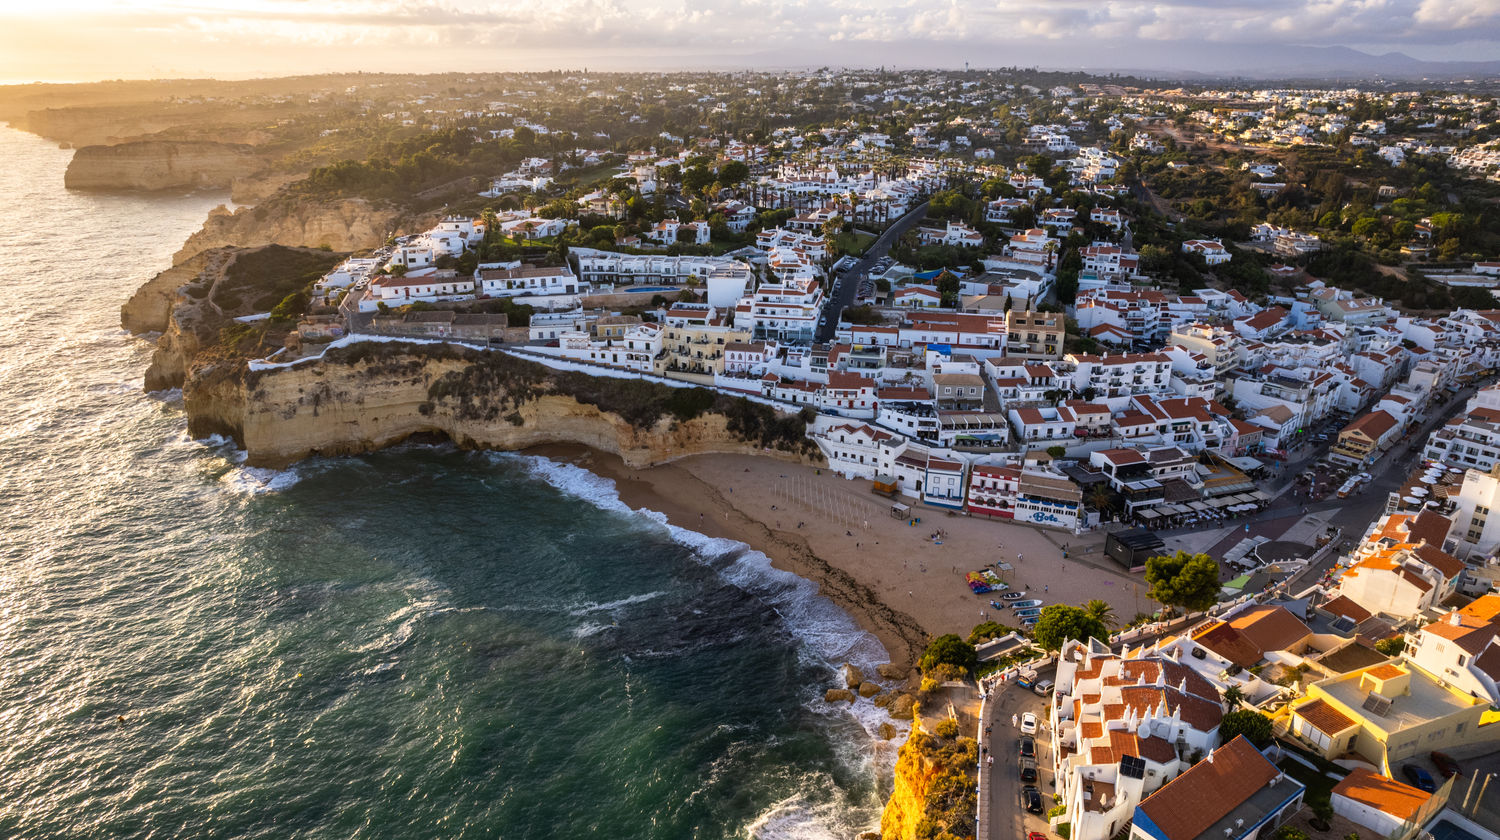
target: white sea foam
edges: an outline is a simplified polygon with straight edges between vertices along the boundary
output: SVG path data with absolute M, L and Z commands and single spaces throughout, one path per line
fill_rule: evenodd
M 854 836 L 861 831 L 872 830 L 879 825 L 854 826 L 847 823 L 847 813 L 844 806 L 836 802 L 814 803 L 799 795 L 794 795 L 777 803 L 754 820 L 748 828 L 749 835 L 757 840 L 824 840 Z
M 590 602 L 569 608 L 569 615 L 576 616 L 581 616 L 600 611 L 611 611 L 627 606 L 652 600 L 665 594 L 659 591 L 629 596 L 618 600 L 602 603 Z
M 242 466 L 236 466 L 224 474 L 220 480 L 234 492 L 244 495 L 258 495 L 285 491 L 295 485 L 301 478 L 296 468 L 281 470 Z

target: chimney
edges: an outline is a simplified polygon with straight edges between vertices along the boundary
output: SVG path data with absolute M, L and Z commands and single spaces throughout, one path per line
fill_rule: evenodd
M 1457 610 L 1454 610 L 1449 613 L 1449 624 L 1455 626 L 1461 625 L 1461 616 Z

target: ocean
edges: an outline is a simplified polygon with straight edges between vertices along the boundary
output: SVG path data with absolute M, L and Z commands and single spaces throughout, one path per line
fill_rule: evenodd
M 152 345 L 119 329 L 119 305 L 174 252 L 224 195 L 147 196 L 68 193 L 61 184 L 70 153 L 31 135 L 0 127 L 0 244 L 9 298 L 0 311 L 0 838 L 391 838 L 847 838 L 877 826 L 897 742 L 877 743 L 873 708 L 825 705 L 821 695 L 845 660 L 868 667 L 887 659 L 878 642 L 800 578 L 772 569 L 762 553 L 669 526 L 660 516 L 628 510 L 606 479 L 537 457 L 413 445 L 356 458 L 316 459 L 281 472 L 247 469 L 230 441 L 189 439 L 178 393 L 141 393 Z

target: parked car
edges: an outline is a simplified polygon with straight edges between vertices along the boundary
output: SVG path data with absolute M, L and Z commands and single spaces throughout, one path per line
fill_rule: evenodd
M 1026 840 L 1048 840 L 1048 836 L 1041 832 L 1037 832 L 1033 831 L 1028 833 Z
M 1020 780 L 1024 783 L 1035 783 L 1038 778 L 1038 774 L 1036 761 L 1033 758 L 1021 757 L 1018 760 L 1018 770 Z
M 1040 794 L 1036 787 L 1028 785 L 1022 788 L 1021 795 L 1022 803 L 1027 811 L 1034 814 L 1043 814 L 1043 806 Z
M 1023 757 L 1035 758 L 1036 754 L 1035 742 L 1034 738 L 1027 736 L 1020 737 L 1019 748 L 1019 755 Z
M 1438 771 L 1446 779 L 1462 773 L 1461 768 L 1457 761 L 1445 753 L 1435 751 L 1430 753 L 1430 759 Z
M 1023 734 L 1028 735 L 1035 735 L 1038 727 L 1038 721 L 1036 715 L 1030 712 L 1025 712 L 1020 717 L 1020 729 Z
M 1044 679 L 1035 683 L 1033 687 L 1034 693 L 1044 697 L 1050 694 L 1054 687 L 1053 681 L 1049 679 Z
M 1403 774 L 1412 785 L 1425 792 L 1434 792 L 1436 787 L 1433 778 L 1426 770 L 1409 762 L 1402 767 Z

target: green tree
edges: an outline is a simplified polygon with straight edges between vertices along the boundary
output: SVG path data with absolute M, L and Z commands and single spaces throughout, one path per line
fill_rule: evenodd
M 1147 559 L 1145 577 L 1150 587 L 1147 596 L 1166 606 L 1182 608 L 1189 612 L 1205 610 L 1217 603 L 1220 588 L 1217 563 L 1206 554 L 1188 554 L 1182 550 L 1171 556 L 1158 556 Z
M 750 175 L 748 165 L 739 161 L 731 161 L 723 166 L 720 171 L 718 177 L 720 181 L 728 185 L 734 185 L 743 182 Z
M 975 626 L 971 631 L 967 640 L 970 644 L 975 645 L 1003 636 L 1011 631 L 1011 629 L 994 621 L 985 621 Z
M 1113 608 L 1108 602 L 1101 599 L 1092 599 L 1083 604 L 1083 609 L 1091 616 L 1097 619 L 1107 627 L 1111 628 L 1117 626 L 1118 620 Z
M 1055 459 L 1060 459 L 1066 455 L 1066 451 L 1065 447 L 1058 445 L 1047 447 L 1046 451 L 1048 455 Z
M 1068 639 L 1085 640 L 1093 638 L 1108 642 L 1109 631 L 1103 622 L 1084 609 L 1065 605 L 1055 604 L 1043 608 L 1033 632 L 1034 641 L 1049 651 L 1058 651 Z
M 972 673 L 977 664 L 977 654 L 973 645 L 955 634 L 946 634 L 934 638 L 929 644 L 919 662 L 919 666 L 924 673 L 941 665 L 951 665 L 961 669 L 967 673 Z
M 1219 732 L 1221 743 L 1227 743 L 1238 735 L 1243 735 L 1257 748 L 1265 748 L 1272 740 L 1272 724 L 1270 719 L 1258 711 L 1247 709 L 1236 709 L 1225 714 L 1220 723 Z
M 1242 690 L 1237 685 L 1231 685 L 1222 692 L 1222 700 L 1229 706 L 1231 710 L 1238 708 L 1239 704 L 1243 701 L 1244 697 Z
M 1394 657 L 1399 655 L 1405 650 L 1405 639 L 1399 635 L 1377 641 L 1374 647 L 1380 653 L 1388 657 Z

